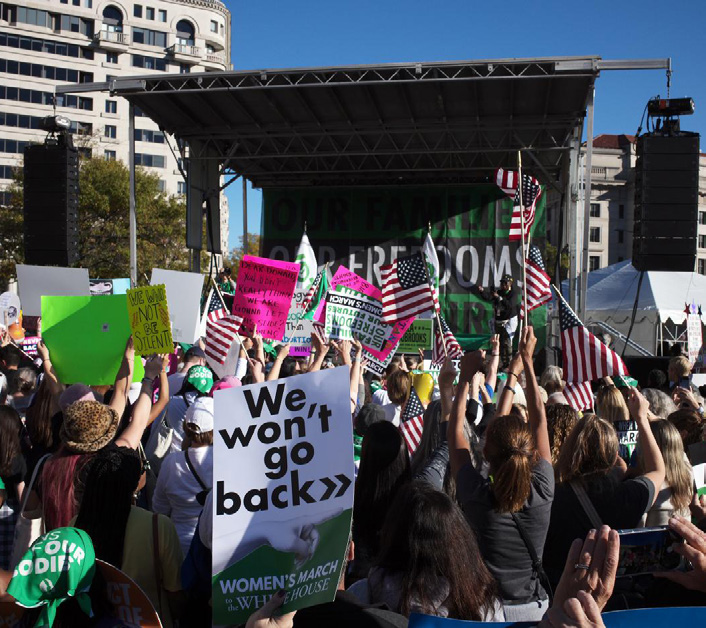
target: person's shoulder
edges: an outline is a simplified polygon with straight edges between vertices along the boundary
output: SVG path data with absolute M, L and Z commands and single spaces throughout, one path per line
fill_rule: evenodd
M 540 458 L 533 468 L 532 473 L 532 484 L 535 491 L 542 497 L 546 499 L 552 499 L 555 491 L 555 479 L 554 470 L 550 462 L 542 458 Z

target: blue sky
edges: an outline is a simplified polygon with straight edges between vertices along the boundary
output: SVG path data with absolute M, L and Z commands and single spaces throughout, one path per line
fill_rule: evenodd
M 659 2 L 652 0 L 516 1 L 438 0 L 434 2 L 415 0 L 302 0 L 295 2 L 280 0 L 224 0 L 232 14 L 232 63 L 235 70 L 397 62 L 486 59 L 551 56 L 598 55 L 605 59 L 672 58 L 672 97 L 691 96 L 696 102 L 696 114 L 682 119 L 682 129 L 706 134 L 706 86 L 702 47 L 706 20 L 706 3 L 702 0 Z M 635 133 L 646 101 L 657 94 L 666 97 L 666 76 L 664 71 L 603 72 L 596 85 L 595 133 Z M 242 232 L 242 187 L 239 180 L 229 188 L 231 248 L 237 246 Z M 258 190 L 248 190 L 248 226 L 251 233 L 260 231 L 261 195 Z

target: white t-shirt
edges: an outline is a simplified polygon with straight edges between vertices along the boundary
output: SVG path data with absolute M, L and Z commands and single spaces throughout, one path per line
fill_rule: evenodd
M 185 452 L 181 451 L 168 455 L 162 463 L 153 497 L 153 511 L 170 517 L 176 528 L 184 555 L 188 553 L 192 538 L 195 532 L 202 506 L 197 502 L 196 497 L 203 489 L 187 466 Z M 211 488 L 213 481 L 213 448 L 209 446 L 189 448 L 190 460 L 196 472 L 207 488 Z
M 381 388 L 372 395 L 372 403 L 380 405 L 385 413 L 386 420 L 392 422 L 397 428 L 400 423 L 400 406 L 391 403 L 387 391 Z

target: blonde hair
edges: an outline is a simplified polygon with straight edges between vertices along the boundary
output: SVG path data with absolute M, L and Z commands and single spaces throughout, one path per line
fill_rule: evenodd
M 676 356 L 671 358 L 668 365 L 668 370 L 671 377 L 672 373 L 676 379 L 684 377 L 688 377 L 691 372 L 691 367 L 688 359 L 683 356 Z
M 682 440 L 678 430 L 667 420 L 662 419 L 650 422 L 650 427 L 663 457 L 665 465 L 665 480 L 672 492 L 671 502 L 676 511 L 688 509 L 693 497 L 693 483 L 691 470 L 685 459 Z M 640 469 L 643 468 L 644 459 L 640 455 Z
M 550 394 L 563 391 L 564 384 L 562 380 L 563 376 L 563 372 L 561 367 L 551 365 L 546 367 L 540 379 L 540 386 L 544 388 L 549 396 Z
M 556 473 L 557 479 L 561 482 L 571 481 L 596 473 L 606 473 L 614 466 L 618 453 L 618 438 L 615 429 L 611 423 L 606 420 L 595 415 L 587 415 L 574 426 L 564 442 L 560 452 Z
M 602 388 L 597 392 L 596 410 L 597 414 L 602 418 L 612 423 L 630 420 L 629 410 L 622 394 L 615 386 L 611 385 Z

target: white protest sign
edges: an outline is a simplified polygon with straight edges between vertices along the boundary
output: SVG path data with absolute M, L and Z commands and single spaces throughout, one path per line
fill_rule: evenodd
M 382 305 L 379 300 L 344 286 L 337 286 L 335 290 L 326 295 L 325 330 L 328 337 L 332 339 L 339 339 L 352 340 L 354 334 L 364 347 L 368 347 L 379 350 L 384 346 L 385 341 L 392 331 L 392 326 L 381 324 Z
M 6 292 L 1 294 L 0 295 L 0 327 L 12 325 L 18 322 L 21 308 L 21 304 L 18 295 L 10 292 Z
M 701 317 L 699 307 L 699 312 L 697 312 L 696 306 L 692 304 L 689 315 L 687 317 L 687 347 L 689 363 L 693 366 L 697 359 L 703 343 Z
M 341 367 L 253 385 L 217 391 L 214 395 L 215 409 L 213 488 L 213 579 L 212 600 L 214 625 L 234 625 L 242 623 L 280 589 L 286 589 L 287 595 L 282 611 L 286 612 L 333 600 L 343 565 L 351 525 L 354 474 L 353 441 L 349 394 L 349 368 Z
M 41 296 L 90 296 L 89 274 L 87 269 L 79 268 L 65 268 L 46 266 L 34 266 L 17 264 L 16 268 L 19 287 L 19 294 L 23 309 L 23 316 L 41 316 Z
M 287 319 L 285 334 L 282 341 L 284 343 L 290 343 L 291 346 L 289 355 L 295 357 L 305 357 L 311 354 L 311 334 L 313 330 L 313 321 L 301 318 L 303 311 L 303 303 L 307 292 L 295 290 Z
M 202 274 L 159 269 L 152 269 L 151 285 L 165 284 L 166 290 L 169 315 L 172 326 L 172 337 L 175 342 L 193 343 L 199 336 L 200 324 L 200 302 L 204 279 Z

